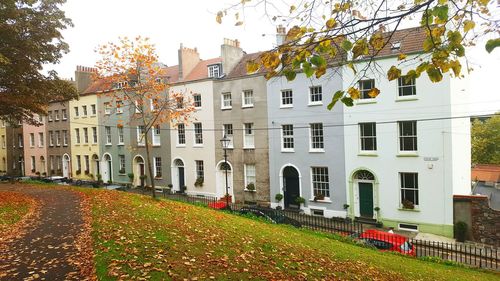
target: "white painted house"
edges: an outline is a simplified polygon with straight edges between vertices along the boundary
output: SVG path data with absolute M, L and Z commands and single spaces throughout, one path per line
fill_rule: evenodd
M 453 236 L 453 194 L 470 194 L 470 123 L 467 110 L 468 96 L 463 80 L 452 78 L 446 73 L 441 83 L 432 83 L 425 74 L 414 80 L 401 79 L 390 81 L 384 75 L 392 65 L 398 65 L 397 56 L 400 53 L 408 54 L 410 58 L 419 55 L 424 35 L 422 30 L 417 28 L 399 31 L 393 36 L 392 43 L 383 50 L 376 61 L 382 74 L 369 72 L 362 77 L 354 74 L 350 69 L 344 69 L 342 76 L 345 90 L 353 83 L 363 89 L 379 88 L 382 94 L 372 99 L 364 91 L 353 107 L 344 107 L 344 129 L 345 161 L 348 210 L 348 215 L 353 218 L 360 218 L 376 219 L 397 229 L 421 231 L 449 236 Z M 404 64 L 400 66 L 403 74 L 416 65 Z M 364 65 L 362 61 L 355 66 L 361 70 Z

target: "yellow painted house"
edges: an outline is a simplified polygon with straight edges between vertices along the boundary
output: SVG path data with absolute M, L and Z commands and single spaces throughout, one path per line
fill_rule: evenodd
M 75 179 L 92 180 L 99 172 L 99 154 L 100 156 L 98 137 L 98 128 L 99 124 L 98 119 L 98 96 L 95 94 L 81 94 L 78 100 L 72 100 L 69 102 L 70 118 L 71 144 L 71 151 L 72 157 L 71 161 L 72 169 L 72 177 Z

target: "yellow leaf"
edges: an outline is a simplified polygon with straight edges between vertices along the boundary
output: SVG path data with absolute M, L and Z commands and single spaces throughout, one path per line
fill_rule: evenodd
M 316 73 L 316 78 L 319 78 L 326 73 L 326 66 L 321 66 L 323 67 L 320 67 L 316 70 L 315 75 Z
M 329 30 L 330 29 L 334 28 L 337 24 L 335 20 L 336 19 L 331 18 L 330 19 L 326 21 L 326 26 Z
M 376 88 L 372 88 L 368 93 L 368 96 L 372 97 L 370 98 L 374 98 L 376 97 L 380 94 L 380 90 Z
M 235 23 L 235 26 L 240 26 L 244 23 L 241 21 L 239 21 Z
M 360 91 L 358 89 L 351 87 L 347 91 L 351 98 L 355 100 L 360 98 Z
M 296 6 L 292 5 L 291 4 L 289 12 L 291 13 L 296 10 Z
M 382 33 L 378 32 L 375 32 L 371 37 L 369 41 L 370 45 L 376 50 L 379 50 L 383 48 L 385 43 L 383 37 Z
M 254 61 L 249 61 L 249 63 L 248 61 L 246 65 L 247 71 L 247 73 L 252 74 L 250 73 L 255 73 L 260 67 L 260 65 Z
M 216 22 L 220 24 L 222 23 L 223 12 L 221 11 L 219 11 L 216 16 Z
M 471 20 L 466 20 L 463 22 L 464 26 L 464 32 L 467 32 L 471 30 L 475 27 L 475 22 Z
M 400 61 L 406 59 L 407 57 L 407 55 L 405 54 L 399 54 L 398 57 L 399 62 Z
M 388 80 L 391 81 L 397 79 L 401 76 L 401 70 L 399 69 L 395 66 L 391 66 L 391 67 L 387 73 Z

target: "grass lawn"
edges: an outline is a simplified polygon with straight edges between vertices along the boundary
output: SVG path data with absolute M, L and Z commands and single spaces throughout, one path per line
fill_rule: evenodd
M 197 280 L 213 279 L 220 280 L 303 280 L 326 279 L 395 280 L 499 280 L 499 274 L 428 262 L 389 253 L 384 253 L 335 240 L 324 235 L 280 225 L 274 225 L 197 206 L 165 200 L 154 200 L 149 197 L 121 192 L 90 189 L 80 189 L 90 198 L 96 269 L 99 280 L 128 280 L 144 278 L 150 280 L 176 280 L 186 278 Z
M 7 233 L 11 226 L 18 222 L 27 214 L 34 203 L 33 199 L 29 197 L 19 193 L 7 191 L 2 191 L 0 194 L 0 233 Z

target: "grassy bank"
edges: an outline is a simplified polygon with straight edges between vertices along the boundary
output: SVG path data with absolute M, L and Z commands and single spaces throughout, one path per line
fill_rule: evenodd
M 93 226 L 94 249 L 96 256 L 96 268 L 99 279 L 103 280 L 134 279 L 144 277 L 154 280 L 192 278 L 226 280 L 268 279 L 281 280 L 348 279 L 385 280 L 498 280 L 498 274 L 422 261 L 389 253 L 384 253 L 341 242 L 322 235 L 303 231 L 286 226 L 274 225 L 205 208 L 172 201 L 154 200 L 149 197 L 113 191 L 82 189 L 91 198 Z
M 33 199 L 29 197 L 19 193 L 7 191 L 2 191 L 0 194 L 0 233 L 7 233 L 10 227 L 18 222 L 27 214 L 34 203 Z

